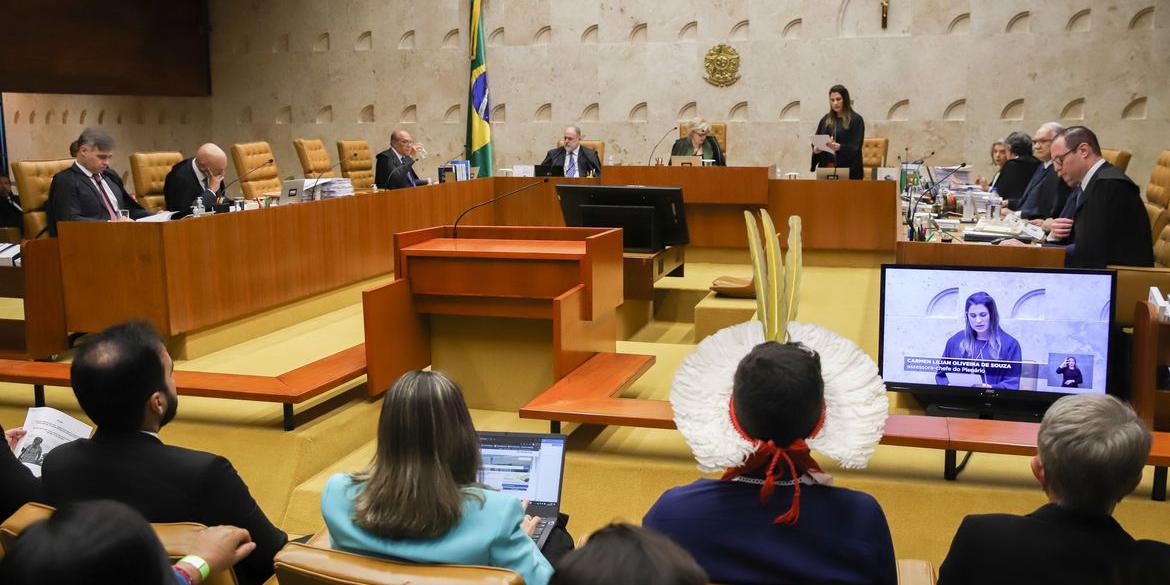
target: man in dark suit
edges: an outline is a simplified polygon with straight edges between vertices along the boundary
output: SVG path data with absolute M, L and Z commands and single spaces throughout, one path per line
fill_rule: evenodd
M 224 198 L 226 189 L 224 180 L 227 164 L 227 154 L 215 144 L 208 143 L 199 147 L 195 157 L 186 159 L 174 165 L 166 177 L 164 185 L 164 192 L 167 211 L 190 211 L 196 199 L 200 199 L 205 210 L 211 211 L 214 203 Z
M 1051 502 L 1024 517 L 1008 514 L 971 515 L 964 519 L 939 570 L 939 585 L 985 584 L 1114 583 L 1113 576 L 1134 560 L 1134 555 L 1166 555 L 1165 548 L 1139 549 L 1130 535 L 1111 517 L 1116 504 L 1139 485 L 1152 442 L 1150 431 L 1129 406 L 1109 394 L 1081 394 L 1060 398 L 1045 414 L 1038 434 L 1038 455 L 1031 460 L 1031 469 Z
M 578 126 L 569 126 L 564 129 L 563 138 L 564 143 L 562 147 L 552 149 L 548 151 L 545 158 L 540 164 L 544 166 L 563 167 L 565 177 L 599 177 L 601 172 L 601 164 L 597 151 L 580 144 L 582 134 Z
M 376 155 L 375 184 L 379 189 L 397 189 L 430 184 L 430 180 L 419 177 L 413 167 L 416 160 L 425 150 L 422 144 L 415 142 L 409 132 L 399 129 L 392 132 L 390 148 Z
M 41 486 L 40 480 L 34 476 L 31 470 L 19 461 L 13 452 L 17 442 L 24 436 L 25 431 L 19 428 L 6 431 L 0 426 L 0 432 L 4 437 L 4 443 L 0 447 L 0 518 L 7 518 L 26 503 L 34 501 L 43 501 Z
M 98 427 L 92 439 L 79 440 L 59 446 L 47 455 L 41 472 L 45 496 L 50 504 L 59 505 L 79 501 L 107 499 L 120 501 L 136 509 L 151 522 L 198 522 L 209 526 L 225 524 L 246 529 L 257 546 L 254 552 L 236 566 L 236 572 L 242 584 L 259 585 L 273 574 L 273 556 L 286 542 L 288 537 L 268 520 L 229 461 L 223 457 L 164 444 L 157 434 L 176 414 L 178 402 L 171 358 L 154 329 L 145 322 L 132 322 L 114 326 L 86 340 L 77 352 L 71 367 L 71 382 L 80 406 Z
M 137 201 L 130 197 L 117 173 L 109 170 L 109 161 L 115 147 L 114 139 L 102 130 L 87 128 L 80 134 L 75 164 L 56 174 L 51 181 L 47 204 L 49 236 L 57 236 L 57 222 L 68 221 L 123 221 L 120 211 L 128 211 L 131 220 L 151 215 Z
M 1122 172 L 1101 157 L 1098 139 L 1092 131 L 1082 126 L 1073 126 L 1059 134 L 1052 144 L 1052 156 L 1056 171 L 1072 189 L 1065 210 L 1071 210 L 1071 220 L 1056 220 L 1060 225 L 1054 223 L 1053 234 L 1059 237 L 1067 235 L 1066 267 L 1103 268 L 1107 265 L 1153 266 L 1152 240 L 1148 215 L 1141 199 L 1139 187 Z
M 998 193 L 1005 201 L 1006 206 L 1012 209 L 1018 208 L 1026 188 L 1037 169 L 1042 164 L 1033 155 L 1033 148 L 1032 139 L 1025 133 L 1016 131 L 1008 135 L 1005 142 L 1009 149 L 1009 159 L 1004 164 L 993 186 Z
M 1057 134 L 1065 129 L 1060 123 L 1048 122 L 1041 126 L 1033 136 L 1033 154 L 1041 163 L 1032 176 L 1016 209 L 1024 220 L 1040 220 L 1058 216 L 1064 205 L 1071 189 L 1059 176 L 1054 169 L 1051 154 L 1051 146 Z
M 0 174 L 0 227 L 12 227 L 20 230 L 23 234 L 23 212 L 18 197 L 11 191 L 11 181 L 7 175 Z

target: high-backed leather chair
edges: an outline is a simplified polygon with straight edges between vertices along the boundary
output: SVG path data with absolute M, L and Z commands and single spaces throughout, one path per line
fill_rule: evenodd
M 580 145 L 587 147 L 596 151 L 598 155 L 599 162 L 604 165 L 605 163 L 605 142 L 596 140 L 580 140 Z M 557 148 L 564 148 L 564 139 L 557 141 Z
M 513 571 L 492 567 L 457 565 L 415 564 L 333 550 L 330 546 L 327 531 L 323 530 L 311 538 L 307 544 L 289 542 L 275 557 L 275 580 L 281 585 L 399 585 L 407 583 L 415 585 L 523 585 L 523 579 Z
M 297 138 L 293 142 L 301 164 L 305 178 L 311 178 L 326 177 L 331 178 L 337 176 L 332 171 L 333 164 L 322 140 L 316 139 Z
M 1101 148 L 1102 157 L 1106 159 L 1108 162 L 1122 171 L 1125 172 L 1132 157 L 1132 153 L 1125 150 Z
M 864 170 L 864 178 L 869 179 L 875 176 L 877 168 L 886 166 L 889 144 L 889 138 L 867 138 L 863 140 L 862 151 L 862 158 Z
M 155 213 L 166 210 L 166 204 L 164 190 L 165 180 L 172 167 L 183 160 L 181 152 L 146 152 L 130 154 L 130 164 L 137 201 L 150 212 Z
M 342 176 L 350 179 L 355 190 L 371 189 L 374 182 L 374 159 L 367 140 L 338 140 L 337 145 Z
M 1160 153 L 1154 165 L 1146 191 L 1146 198 L 1149 203 L 1164 209 L 1170 206 L 1170 150 L 1165 150 Z M 1159 232 L 1154 232 L 1156 237 Z
M 1170 225 L 1166 225 L 1159 233 L 1154 242 L 1154 254 L 1155 266 L 1160 267 L 1165 267 L 1170 268 Z
M 151 525 L 171 560 L 175 562 L 189 553 L 196 538 L 207 526 L 195 523 L 158 523 Z M 4 557 L 4 552 L 27 527 L 33 523 L 50 518 L 56 509 L 46 505 L 37 503 L 26 504 L 0 525 L 0 559 Z M 210 575 L 204 583 L 208 585 L 238 585 L 233 571 L 228 570 Z
M 74 159 L 60 159 L 56 160 L 28 161 L 18 161 L 12 164 L 14 177 L 24 215 L 24 230 L 25 238 L 30 239 L 47 236 L 48 221 L 46 208 L 51 181 L 54 175 L 75 163 Z
M 1170 222 L 1170 210 L 1158 206 L 1148 202 L 1144 202 L 1149 218 L 1151 227 L 1152 243 L 1156 243 L 1162 231 Z
M 243 193 L 245 199 L 259 199 L 267 193 L 274 192 L 278 193 L 283 188 L 276 162 L 271 147 L 267 141 L 256 142 L 235 144 L 231 146 L 232 157 Z M 263 165 L 271 159 L 271 164 Z
M 715 137 L 725 158 L 728 156 L 727 131 L 727 124 L 724 122 L 708 122 L 710 127 L 710 135 Z M 679 137 L 682 138 L 688 137 L 690 133 L 690 122 L 679 122 Z

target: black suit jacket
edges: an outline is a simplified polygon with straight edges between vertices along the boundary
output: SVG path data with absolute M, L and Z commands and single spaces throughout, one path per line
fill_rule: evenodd
M 375 185 L 380 189 L 395 189 L 417 186 L 411 177 L 411 168 L 401 168 L 407 165 L 414 161 L 409 157 L 403 157 L 401 162 L 395 151 L 388 149 L 376 155 Z
M 672 147 L 671 156 L 691 156 L 693 152 L 693 148 L 689 136 L 676 140 Z M 710 145 L 715 159 L 714 166 L 726 166 L 725 158 L 717 139 L 712 135 L 708 135 L 704 141 Z
M 22 506 L 27 503 L 33 501 L 40 502 L 44 501 L 41 488 L 41 483 L 24 464 L 20 463 L 6 444 L 0 445 L 0 501 L 0 518 L 6 519 Z M 4 431 L 0 426 L 0 436 Z
M 96 183 L 83 172 L 76 163 L 53 176 L 47 203 L 48 228 L 50 236 L 57 236 L 57 223 L 64 221 L 109 221 L 109 216 L 103 203 Z M 151 215 L 127 193 L 122 182 L 117 173 L 108 169 L 102 173 L 105 185 L 111 190 L 121 209 L 129 209 L 132 220 Z
M 18 197 L 14 195 L 4 194 L 0 194 L 0 227 L 11 227 L 16 228 L 23 233 L 23 214 Z
M 226 191 L 226 185 L 222 181 L 217 191 L 213 193 L 203 186 L 196 175 L 193 165 L 193 158 L 188 158 L 174 165 L 166 177 L 164 185 L 164 192 L 167 211 L 189 211 L 196 197 L 202 197 L 203 206 L 206 210 L 211 211 L 216 199 L 224 198 Z
M 1088 584 L 1110 584 L 1113 576 L 1124 564 L 1134 546 L 1134 539 L 1110 516 L 1087 516 L 1051 503 L 1026 516 L 1002 514 L 972 515 L 964 519 L 939 570 L 938 585 L 993 584 L 999 585 Z
M 579 145 L 577 158 L 578 174 L 581 177 L 588 177 L 591 171 L 594 176 L 600 177 L 601 171 L 601 163 L 598 155 L 596 151 L 583 145 Z M 552 166 L 563 167 L 566 155 L 564 147 L 551 149 L 547 152 L 546 156 L 540 164 L 546 166 Z
M 225 524 L 247 529 L 258 548 L 234 568 L 242 584 L 259 585 L 273 574 L 273 556 L 287 542 L 287 536 L 268 520 L 229 461 L 217 455 L 163 444 L 159 439 L 142 432 L 107 432 L 99 428 L 92 439 L 83 439 L 59 446 L 46 456 L 42 470 L 44 491 L 49 504 L 57 506 L 70 502 L 103 499 L 120 501 L 136 509 L 151 522 L 198 522 L 209 526 Z
M 1137 185 L 1119 169 L 1107 162 L 1091 178 L 1076 207 L 1070 239 L 1072 246 L 1066 250 L 1066 267 L 1103 268 L 1107 265 L 1154 266 L 1150 223 Z
M 830 134 L 840 146 L 836 153 L 828 152 L 813 153 L 810 172 L 815 171 L 818 166 L 827 166 L 831 164 L 838 168 L 849 168 L 851 180 L 859 180 L 863 178 L 864 170 L 862 151 L 865 135 L 865 125 L 863 117 L 859 114 L 853 112 L 849 128 L 844 128 L 839 121 L 830 119 L 830 114 L 826 114 L 819 122 L 816 134 L 821 135 Z
M 1008 160 L 1004 164 L 994 185 L 999 195 L 1003 198 L 1010 209 L 1019 209 L 1020 202 L 1028 185 L 1037 169 L 1042 163 L 1032 155 L 1027 155 Z
M 1024 197 L 1019 205 L 1021 216 L 1024 220 L 1051 218 L 1058 216 L 1066 203 L 1071 189 L 1059 176 L 1052 164 L 1044 171 L 1037 170 L 1044 173 L 1039 183 L 1026 192 Z

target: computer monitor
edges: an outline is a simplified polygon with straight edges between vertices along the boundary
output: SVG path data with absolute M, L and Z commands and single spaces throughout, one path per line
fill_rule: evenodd
M 611 186 L 569 184 L 558 184 L 556 188 L 566 227 L 617 227 L 623 229 L 624 249 L 629 252 L 658 252 L 668 245 L 681 245 L 689 243 L 689 238 L 681 187 Z
M 879 369 L 889 390 L 910 392 L 927 404 L 959 407 L 994 416 L 997 410 L 1042 414 L 1047 405 L 1066 394 L 1106 393 L 1110 362 L 1110 334 L 1113 329 L 1113 306 L 1115 298 L 1115 272 L 1100 270 L 1086 270 L 886 265 L 882 266 L 879 347 Z

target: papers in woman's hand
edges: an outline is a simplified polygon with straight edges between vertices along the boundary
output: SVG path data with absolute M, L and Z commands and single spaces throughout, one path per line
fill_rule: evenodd
M 832 152 L 828 145 L 832 138 L 830 135 L 824 134 L 820 134 L 811 136 L 811 143 L 813 147 L 823 152 Z
M 27 434 L 17 443 L 14 453 L 20 462 L 26 465 L 36 477 L 41 477 L 41 468 L 45 455 L 58 446 L 79 439 L 89 437 L 93 429 L 84 423 L 64 413 L 49 407 L 29 408 L 23 427 Z

